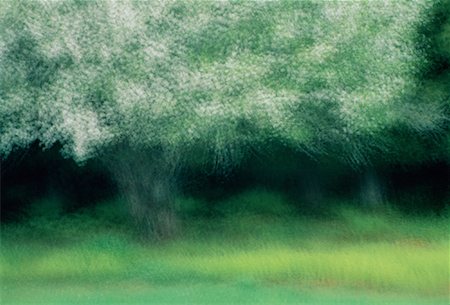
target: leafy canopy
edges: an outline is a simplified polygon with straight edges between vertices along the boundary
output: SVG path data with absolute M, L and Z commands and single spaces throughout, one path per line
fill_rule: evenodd
M 0 3 L 0 153 L 5 157 L 16 147 L 24 147 L 37 140 L 46 148 L 61 142 L 65 154 L 79 161 L 95 156 L 109 146 L 122 143 L 135 147 L 159 147 L 176 150 L 203 148 L 222 163 L 237 159 L 250 147 L 262 148 L 268 141 L 278 141 L 314 154 L 334 150 L 345 151 L 347 158 L 356 162 L 361 161 L 368 150 L 386 148 L 383 138 L 386 130 L 398 126 L 424 133 L 436 131 L 446 118 L 439 99 L 424 102 L 414 100 L 421 71 L 427 64 L 424 52 L 416 45 L 421 38 L 416 29 L 426 22 L 433 3 L 424 0 L 358 1 L 158 1 L 7 1 Z

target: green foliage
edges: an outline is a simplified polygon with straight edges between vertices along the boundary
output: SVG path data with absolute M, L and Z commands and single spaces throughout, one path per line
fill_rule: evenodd
M 217 204 L 216 203 L 215 209 L 219 214 L 228 217 L 256 215 L 260 216 L 279 217 L 285 217 L 295 213 L 293 206 L 280 194 L 261 189 L 255 189 L 235 196 Z
M 265 151 L 266 143 L 276 141 L 310 153 L 334 153 L 355 163 L 364 162 L 371 153 L 390 150 L 396 141 L 386 141 L 386 130 L 403 126 L 424 136 L 442 133 L 442 125 L 448 118 L 448 113 L 442 113 L 442 98 L 422 98 L 420 103 L 413 102 L 426 61 L 426 48 L 417 45 L 419 27 L 427 22 L 434 4 L 428 1 L 298 1 L 258 2 L 234 1 L 209 2 L 183 1 L 144 2 L 72 1 L 8 1 L 2 3 L 0 17 L 0 130 L 0 153 L 5 157 L 16 147 L 24 147 L 37 139 L 45 148 L 61 142 L 65 154 L 79 161 L 95 156 L 117 144 L 140 148 L 162 148 L 166 151 L 178 151 L 186 159 L 192 158 L 194 150 L 196 159 L 212 159 L 221 166 L 233 165 L 251 148 Z
M 51 198 L 46 198 L 42 200 L 35 202 L 30 206 L 29 211 L 29 217 L 34 218 L 45 220 L 54 220 L 62 216 L 64 212 L 64 202 L 60 199 L 56 197 Z
M 186 198 L 182 197 L 184 198 L 177 198 L 175 202 L 175 208 L 177 213 L 182 217 L 190 218 L 203 215 L 208 209 L 208 202 L 201 200 L 193 198 Z

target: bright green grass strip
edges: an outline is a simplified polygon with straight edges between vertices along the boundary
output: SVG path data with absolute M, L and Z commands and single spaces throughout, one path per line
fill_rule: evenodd
M 406 293 L 443 295 L 448 291 L 448 246 L 447 242 L 419 244 L 415 241 L 400 241 L 396 243 L 379 242 L 375 243 L 356 243 L 338 244 L 318 241 L 314 244 L 301 246 L 263 243 L 259 245 L 243 246 L 202 242 L 198 241 L 187 246 L 183 242 L 157 247 L 144 247 L 131 244 L 113 242 L 112 237 L 104 237 L 102 248 L 99 236 L 96 243 L 67 247 L 40 248 L 23 246 L 4 250 L 2 254 L 2 277 L 7 280 L 44 281 L 52 281 L 60 279 L 75 281 L 100 281 L 104 279 L 142 278 L 157 283 L 165 283 L 215 280 L 226 281 L 248 278 L 267 282 L 312 283 L 321 286 L 360 288 L 368 290 L 395 291 Z M 106 248 L 107 240 L 112 243 Z
M 448 218 L 424 218 L 404 217 L 395 213 L 381 214 L 370 214 L 349 210 L 343 210 L 335 217 L 320 219 L 283 216 L 253 215 L 230 216 L 213 220 L 186 220 L 184 235 L 169 242 L 157 244 L 139 244 L 124 225 L 104 220 L 100 222 L 86 215 L 60 220 L 42 220 L 19 226 L 2 227 L 2 247 L 0 257 L 0 272 L 2 283 L 2 297 L 18 303 L 22 297 L 44 294 L 58 283 L 62 286 L 61 298 L 67 295 L 70 305 L 71 294 L 86 286 L 88 290 L 103 283 L 119 286 L 128 283 L 142 282 L 164 295 L 164 291 L 170 294 L 167 298 L 177 304 L 177 289 L 184 290 L 199 286 L 200 291 L 210 284 L 212 290 L 227 289 L 241 296 L 240 288 L 231 283 L 260 283 L 252 286 L 256 292 L 270 286 L 284 295 L 292 286 L 299 289 L 312 288 L 359 290 L 366 294 L 379 293 L 430 299 L 443 298 L 449 294 L 449 257 Z M 105 286 L 105 295 L 113 301 L 124 297 Z M 189 294 L 195 301 L 208 303 L 210 298 Z M 272 304 L 299 304 L 283 299 Z M 296 290 L 292 294 L 298 298 L 305 294 Z M 97 303 L 108 302 L 100 297 Z M 379 304 L 371 300 L 366 304 Z M 141 300 L 136 296 L 136 305 Z M 226 304 L 217 299 L 217 304 Z M 272 287 L 275 282 L 281 286 Z M 164 296 L 159 303 L 164 304 Z
M 156 304 L 165 305 L 188 304 L 192 305 L 231 304 L 258 304 L 277 305 L 290 304 L 303 305 L 314 304 L 329 305 L 333 304 L 358 305 L 432 305 L 448 304 L 445 297 L 438 298 L 408 297 L 392 295 L 384 295 L 342 290 L 297 289 L 289 286 L 267 285 L 251 281 L 244 281 L 226 284 L 196 284 L 164 286 L 154 286 L 144 282 L 131 281 L 113 284 L 91 285 L 80 283 L 72 284 L 34 285 L 9 285 L 3 286 L 1 303 L 5 305 L 30 304 L 38 305 L 43 304 L 49 305 L 94 304 Z
M 262 280 L 297 282 L 301 283 L 308 282 L 326 285 L 400 291 L 410 291 L 437 294 L 445 294 L 448 288 L 448 253 L 446 245 L 430 245 L 426 248 L 417 248 L 413 246 L 381 243 L 367 244 L 341 246 L 322 244 L 315 249 L 289 248 L 274 248 L 270 247 L 247 251 L 231 251 L 225 254 L 213 255 L 209 254 L 190 257 L 173 256 L 170 260 L 177 270 L 189 270 L 193 273 L 198 273 L 211 276 L 215 275 L 226 279 L 244 277 L 249 277 Z

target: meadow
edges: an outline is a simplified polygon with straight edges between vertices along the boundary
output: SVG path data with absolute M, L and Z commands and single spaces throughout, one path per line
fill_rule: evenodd
M 49 199 L 36 205 L 25 220 L 15 223 L 2 224 L 1 237 L 1 304 L 444 304 L 448 304 L 449 290 L 449 264 L 448 213 L 440 216 L 409 215 L 387 207 L 369 211 L 344 203 L 334 203 L 320 215 L 309 215 L 292 205 L 281 194 L 258 190 L 243 193 L 214 204 L 191 198 L 181 198 L 176 202 L 180 215 L 180 234 L 171 240 L 156 242 L 142 240 L 134 230 L 123 203 L 120 199 L 103 203 L 72 213 L 60 213 L 58 199 Z

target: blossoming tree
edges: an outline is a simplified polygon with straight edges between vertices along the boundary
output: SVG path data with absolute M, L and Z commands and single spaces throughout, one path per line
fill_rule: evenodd
M 177 168 L 187 160 L 211 160 L 219 166 L 231 166 L 251 149 L 263 150 L 267 142 L 277 141 L 312 154 L 335 152 L 355 163 L 365 162 L 370 152 L 388 150 L 390 141 L 383 140 L 386 130 L 400 125 L 424 134 L 436 132 L 446 119 L 439 99 L 421 102 L 414 99 L 420 73 L 427 63 L 423 50 L 417 47 L 418 29 L 427 19 L 433 4 L 426 0 L 398 1 L 281 1 L 277 2 L 187 1 L 1 1 L 0 8 L 0 151 L 4 157 L 17 147 L 24 147 L 37 140 L 45 148 L 60 142 L 63 154 L 81 163 L 90 158 L 100 158 L 108 164 L 127 198 L 137 222 L 147 234 L 159 238 L 167 237 L 175 231 L 176 223 L 171 206 Z

